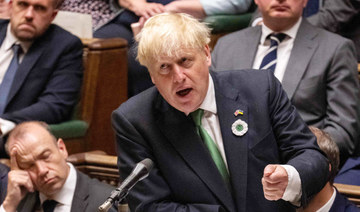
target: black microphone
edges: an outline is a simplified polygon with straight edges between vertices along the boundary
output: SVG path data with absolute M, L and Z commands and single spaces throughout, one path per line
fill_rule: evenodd
M 133 169 L 131 173 L 122 183 L 118 188 L 112 191 L 110 195 L 104 203 L 98 208 L 101 212 L 105 211 L 105 212 L 109 210 L 109 208 L 113 205 L 115 201 L 124 199 L 127 195 L 129 191 L 138 181 L 142 180 L 148 176 L 150 171 L 151 170 L 153 166 L 153 162 L 151 159 L 147 158 L 136 164 L 135 168 Z

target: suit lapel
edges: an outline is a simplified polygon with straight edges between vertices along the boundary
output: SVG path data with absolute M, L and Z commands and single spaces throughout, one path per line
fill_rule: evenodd
M 318 43 L 316 39 L 318 32 L 315 27 L 313 27 L 304 19 L 303 19 L 296 36 L 289 60 L 286 69 L 283 80 L 282 79 L 282 84 L 290 100 L 292 98 L 301 80 L 316 49 L 317 49 Z
M 232 131 L 232 125 L 236 120 L 240 119 L 248 124 L 248 107 L 238 96 L 239 91 L 230 86 L 227 82 L 223 81 L 219 82 L 216 77 L 216 74 L 212 74 L 214 81 L 215 91 L 216 95 L 217 111 L 220 124 L 229 171 L 233 190 L 234 200 L 237 205 L 237 211 L 246 211 L 246 201 L 247 179 L 247 164 L 248 155 L 247 157 L 248 143 L 248 133 L 242 136 L 236 136 Z M 235 116 L 234 113 L 237 110 L 243 110 L 243 115 L 239 115 Z
M 242 48 L 236 52 L 241 52 L 244 54 L 236 56 L 237 60 L 234 60 L 235 63 L 233 67 L 242 67 L 242 69 L 245 69 L 252 68 L 255 57 L 260 40 L 261 34 L 261 27 L 254 27 L 245 32 L 246 36 L 239 38 L 235 43 L 234 41 L 234 45 L 239 44 L 237 48 Z
M 38 192 L 34 192 L 32 193 L 28 193 L 25 197 L 20 203 L 17 209 L 17 211 L 24 212 L 29 212 L 40 211 L 41 206 L 40 205 L 40 201 L 39 194 Z
M 89 188 L 88 181 L 84 179 L 83 174 L 82 174 L 78 171 L 76 171 L 77 176 L 76 185 L 76 186 L 72 203 L 71 208 L 71 212 L 86 211 L 87 205 L 88 207 Z
M 157 107 L 160 112 L 157 116 L 158 118 L 157 123 L 163 133 L 181 156 L 187 165 L 196 173 L 212 192 L 227 209 L 229 211 L 234 211 L 233 199 L 225 184 L 210 155 L 200 137 L 197 135 L 193 121 L 183 113 L 175 109 L 168 104 L 159 96 L 158 103 L 159 103 Z
M 20 64 L 15 76 L 14 82 L 12 85 L 8 98 L 7 102 L 8 104 L 21 87 L 27 77 L 27 76 L 32 69 L 35 64 L 43 53 L 46 47 L 45 42 L 46 44 L 46 37 L 44 36 L 35 41 L 31 46 Z M 38 40 L 43 39 L 41 42 Z
M 4 24 L 4 26 L 0 28 L 0 46 L 1 46 L 6 36 L 6 35 L 8 24 Z

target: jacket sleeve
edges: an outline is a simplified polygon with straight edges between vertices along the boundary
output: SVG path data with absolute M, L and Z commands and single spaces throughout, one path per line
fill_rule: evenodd
M 314 25 L 323 28 L 332 32 L 337 32 L 341 31 L 343 27 L 359 14 L 360 10 L 360 0 L 344 0 L 340 1 L 336 0 L 325 0 L 323 7 L 319 11 L 319 12 L 312 16 L 308 18 L 308 21 Z
M 311 197 L 320 191 L 327 181 L 329 171 L 328 168 L 328 162 L 324 153 L 318 147 L 315 136 L 310 131 L 306 124 L 300 117 L 295 108 L 289 101 L 285 92 L 282 88 L 280 83 L 274 76 L 271 71 L 267 72 L 270 84 L 269 99 L 269 109 L 272 128 L 278 144 L 279 153 L 283 163 L 293 166 L 298 172 L 300 176 L 302 193 L 301 198 L 301 205 L 307 205 L 307 204 Z M 315 173 L 314 170 L 318 170 Z

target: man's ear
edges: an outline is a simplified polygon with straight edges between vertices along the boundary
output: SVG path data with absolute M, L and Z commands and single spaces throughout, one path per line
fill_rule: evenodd
M 54 20 L 58 12 L 58 11 L 56 8 L 53 12 L 53 13 L 51 17 L 51 22 Z
M 210 48 L 207 44 L 204 48 L 205 55 L 206 57 L 206 61 L 209 68 L 211 65 L 211 55 Z
M 151 80 L 154 85 L 155 85 L 155 82 L 151 74 L 150 73 Z
M 308 0 L 304 0 L 303 4 L 303 8 L 305 8 L 308 2 Z
M 60 138 L 57 140 L 57 145 L 60 152 L 62 156 L 66 159 L 67 159 L 68 155 L 68 153 L 65 145 L 63 140 Z

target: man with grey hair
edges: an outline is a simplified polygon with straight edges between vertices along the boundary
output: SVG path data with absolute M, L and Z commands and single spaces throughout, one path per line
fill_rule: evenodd
M 79 38 L 76 37 L 58 26 L 51 24 L 57 13 L 57 7 L 59 0 L 14 0 L 10 2 L 11 7 L 10 20 L 0 20 L 0 157 L 5 157 L 3 136 L 9 132 L 15 125 L 24 121 L 37 120 L 43 121 L 49 124 L 55 124 L 66 120 L 71 117 L 73 108 L 78 101 L 78 96 L 81 87 L 83 70 L 82 63 L 82 44 Z
M 54 211 L 74 212 L 83 211 L 96 211 L 113 189 L 111 186 L 90 178 L 76 170 L 72 164 L 66 162 L 68 154 L 64 143 L 62 139 L 56 139 L 50 132 L 48 127 L 45 123 L 32 121 L 33 122 L 24 122 L 16 126 L 14 130 L 10 133 L 8 141 L 8 149 L 10 153 L 11 169 L 8 175 L 8 188 L 6 197 L 0 208 L 0 212 L 26 212 L 39 211 L 41 207 L 43 212 Z M 110 211 L 115 212 L 118 210 L 114 207 Z
M 189 211 L 193 212 L 208 211 L 291 211 L 296 209 L 293 205 L 305 205 L 310 197 L 319 191 L 326 182 L 328 171 L 327 160 L 316 144 L 316 139 L 304 123 L 288 100 L 278 81 L 270 73 L 251 70 L 232 71 L 217 73 L 209 72 L 211 57 L 209 47 L 209 30 L 206 25 L 185 14 L 169 14 L 165 13 L 150 18 L 138 36 L 138 58 L 141 64 L 146 65 L 155 86 L 130 99 L 113 112 L 112 121 L 116 136 L 119 168 L 122 179 L 131 173 L 133 165 L 145 158 L 151 158 L 155 163 L 150 175 L 131 190 L 127 200 L 132 211 Z

